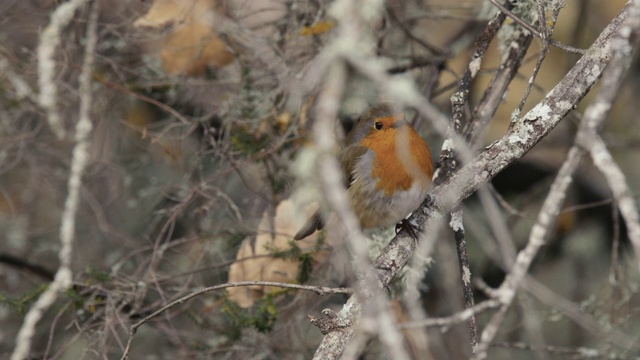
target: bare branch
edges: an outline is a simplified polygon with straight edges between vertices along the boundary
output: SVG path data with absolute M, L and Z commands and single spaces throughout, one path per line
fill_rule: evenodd
M 469 320 L 479 314 L 498 307 L 499 303 L 495 300 L 488 300 L 449 316 L 440 318 L 433 318 L 407 323 L 401 325 L 402 328 L 431 327 L 439 327 L 446 328 Z
M 433 189 L 425 202 L 425 206 L 414 213 L 410 219 L 421 233 L 425 234 L 425 228 L 430 230 L 420 244 L 429 250 L 435 240 L 437 226 L 441 216 L 514 161 L 521 157 L 550 132 L 585 95 L 598 79 L 609 60 L 609 54 L 600 50 L 610 46 L 611 39 L 619 25 L 627 18 L 629 10 L 626 6 L 621 12 L 603 31 L 591 47 L 569 72 L 542 101 L 524 116 L 521 121 L 517 122 L 503 138 L 488 147 L 450 179 Z M 382 252 L 375 263 L 380 278 L 384 284 L 389 284 L 407 263 L 416 249 L 416 243 L 405 231 L 401 231 Z M 322 342 L 321 347 L 340 339 L 349 339 L 353 333 L 353 328 L 349 327 L 339 335 L 327 334 Z M 345 306 L 345 310 L 357 306 L 359 302 L 366 299 L 358 300 L 352 297 Z M 423 111 L 430 112 L 416 100 L 415 107 L 424 115 Z M 348 311 L 343 316 L 350 320 L 356 313 Z M 340 348 L 345 345 L 335 344 L 335 353 L 340 354 Z M 411 99 L 419 99 L 413 93 Z
M 546 38 L 546 34 L 544 34 L 535 29 L 533 26 L 514 14 L 508 9 L 503 6 L 496 0 L 490 0 L 491 3 L 502 12 L 506 14 L 516 22 L 522 26 L 536 36 L 544 41 L 548 40 L 549 44 L 556 47 L 571 53 L 580 54 L 584 54 L 585 50 L 581 49 L 568 45 L 562 43 L 554 39 Z
M 604 175 L 613 193 L 614 197 L 627 226 L 629 239 L 634 250 L 639 269 L 640 267 L 640 216 L 634 199 L 627 183 L 626 177 L 618 165 L 614 161 L 603 140 L 599 136 L 590 140 L 591 144 L 590 155 L 595 165 Z
M 542 303 L 553 307 L 568 318 L 588 331 L 598 337 L 607 336 L 611 343 L 616 345 L 623 349 L 638 349 L 637 343 L 637 339 L 616 329 L 607 329 L 602 327 L 598 320 L 581 309 L 580 304 L 575 304 L 556 294 L 545 286 L 530 276 L 527 276 L 522 286 L 530 295 L 538 300 Z
M 311 291 L 319 295 L 336 294 L 350 294 L 354 292 L 348 288 L 335 288 L 316 286 L 264 281 L 245 281 L 243 282 L 234 282 L 217 285 L 204 288 L 194 291 L 187 295 L 179 298 L 165 305 L 131 326 L 129 334 L 129 338 L 121 359 L 127 359 L 131 348 L 133 339 L 139 327 L 168 310 L 189 300 L 204 294 L 219 290 L 233 287 L 256 286 L 269 286 L 293 289 Z
M 347 332 L 350 336 L 342 336 L 343 331 L 332 331 L 326 334 L 325 339 L 314 355 L 314 359 L 327 359 L 342 355 L 345 347 L 354 333 L 348 330 L 367 328 L 366 333 L 381 334 L 380 339 L 387 347 L 390 354 L 399 359 L 409 359 L 399 332 L 389 308 L 387 296 L 382 292 L 382 285 L 376 276 L 376 272 L 369 259 L 369 252 L 365 239 L 360 230 L 359 223 L 351 210 L 350 203 L 343 185 L 343 175 L 332 151 L 337 145 L 334 134 L 334 120 L 337 116 L 346 78 L 346 65 L 337 57 L 334 63 L 329 67 L 324 86 L 319 96 L 317 107 L 317 119 L 314 124 L 314 136 L 319 152 L 318 166 L 328 202 L 341 220 L 346 230 L 346 239 L 354 255 L 353 267 L 360 280 L 357 293 L 366 301 L 367 307 L 357 306 L 350 309 L 349 318 L 354 320 L 347 322 L 349 326 Z M 350 21 L 341 21 L 339 31 L 342 35 L 342 41 L 356 41 L 360 26 L 364 26 L 364 22 L 359 17 L 356 2 L 346 0 L 334 5 L 341 7 L 341 15 Z M 357 358 L 360 350 L 358 346 L 346 347 L 344 354 L 345 359 Z M 346 316 L 336 317 L 341 322 Z M 376 5 L 372 3 L 370 9 L 375 9 Z M 359 344 L 354 341 L 352 345 Z
M 503 24 L 506 17 L 504 13 L 499 13 L 487 26 L 476 42 L 476 49 L 463 76 L 458 90 L 451 96 L 452 110 L 452 123 L 450 132 L 458 134 L 463 137 L 470 144 L 474 144 L 482 131 L 496 112 L 499 104 L 509 84 L 513 79 L 532 40 L 532 36 L 523 32 L 516 32 L 512 37 L 508 55 L 493 78 L 472 116 L 468 119 L 464 117 L 465 106 L 468 106 L 468 99 L 472 83 L 481 67 L 481 63 L 490 43 Z M 462 283 L 464 299 L 466 308 L 472 308 L 475 302 L 471 285 L 471 271 L 468 260 L 462 209 L 458 205 L 451 213 L 451 220 L 449 224 L 454 234 Z M 440 155 L 441 169 L 433 183 L 439 184 L 453 175 L 460 165 L 456 159 L 454 148 L 450 146 L 452 139 L 448 139 L 443 145 Z M 474 315 L 467 320 L 472 352 L 475 353 L 478 340 L 477 321 Z M 505 228 L 504 222 L 500 222 L 499 227 L 496 223 L 500 217 L 489 216 L 498 235 L 506 233 L 506 231 L 497 231 Z M 486 191 L 481 191 L 481 199 L 488 209 L 496 209 L 497 205 L 487 201 Z M 510 246 L 501 246 L 500 249 L 505 253 Z M 511 7 L 512 3 L 507 1 L 504 5 Z M 496 236 L 500 241 L 504 236 Z M 506 259 L 510 258 L 506 255 L 502 256 Z M 510 243 L 505 240 L 501 243 Z
M 36 325 L 47 310 L 55 301 L 59 291 L 65 290 L 71 286 L 72 280 L 71 263 L 75 230 L 76 217 L 79 204 L 79 196 L 82 185 L 82 176 L 89 159 L 89 136 L 93 127 L 90 116 L 90 112 L 92 104 L 92 75 L 94 64 L 97 39 L 97 26 L 99 11 L 99 1 L 94 1 L 91 7 L 87 31 L 87 42 L 82 70 L 80 77 L 80 108 L 79 117 L 75 131 L 75 145 L 73 151 L 70 174 L 67 187 L 68 192 L 63 213 L 61 219 L 60 235 L 61 247 L 59 254 L 60 264 L 54 280 L 27 313 L 17 338 L 17 344 L 12 355 L 11 360 L 21 360 L 28 357 Z M 52 22 L 41 37 L 41 48 L 46 49 L 39 53 L 41 62 L 53 61 L 46 52 L 49 46 L 55 49 L 56 41 L 60 40 L 60 32 L 63 25 L 70 20 L 75 8 L 69 2 L 62 5 L 58 8 L 52 17 Z M 64 137 L 64 130 L 61 124 L 54 122 L 58 112 L 55 107 L 55 85 L 48 83 L 44 86 L 53 86 L 49 91 L 54 91 L 46 96 L 41 94 L 41 101 L 49 106 L 49 118 L 52 128 L 57 131 L 60 138 Z M 85 1 L 74 1 L 76 7 L 81 6 Z M 55 63 L 51 63 L 52 67 L 48 70 L 53 70 Z
M 497 343 L 493 345 L 493 347 L 506 348 L 531 351 L 548 353 L 551 355 L 572 355 L 577 359 L 584 358 L 582 359 L 597 358 L 604 358 L 612 360 L 631 360 L 636 358 L 634 357 L 616 356 L 607 351 L 602 351 L 595 348 L 591 348 L 583 347 L 575 348 L 552 346 L 540 346 L 517 342 L 515 343 Z
M 4 75 L 11 83 L 16 91 L 16 98 L 19 100 L 25 97 L 31 100 L 37 101 L 32 89 L 28 83 L 20 76 L 13 71 L 9 65 L 9 61 L 5 57 L 0 54 L 0 70 Z
M 46 110 L 48 122 L 53 131 L 60 140 L 66 138 L 66 131 L 58 110 L 57 103 L 57 95 L 58 89 L 55 82 L 56 66 L 54 55 L 61 42 L 61 32 L 71 21 L 76 11 L 86 4 L 89 0 L 72 0 L 62 4 L 53 12 L 49 25 L 45 28 L 40 37 L 40 43 L 38 49 L 38 66 L 40 94 L 39 99 L 40 105 Z
M 500 310 L 493 316 L 483 332 L 475 359 L 483 359 L 487 357 L 488 348 L 495 337 L 503 321 L 507 311 L 532 262 L 539 250 L 545 243 L 547 237 L 560 211 L 565 199 L 567 190 L 573 179 L 573 175 L 585 155 L 584 144 L 593 144 L 593 142 L 585 142 L 586 137 L 593 141 L 594 130 L 604 121 L 614 101 L 624 74 L 629 65 L 628 59 L 635 42 L 635 36 L 629 36 L 633 33 L 629 28 L 629 24 L 623 23 L 616 32 L 613 39 L 607 44 L 613 49 L 613 54 L 603 82 L 602 88 L 597 99 L 587 110 L 576 139 L 576 144 L 570 149 L 567 159 L 563 164 L 539 213 L 537 220 L 532 229 L 527 245 L 519 254 L 511 271 L 498 291 L 498 298 L 502 304 Z M 638 4 L 627 5 L 624 11 L 630 19 L 635 19 Z M 618 35 L 627 46 L 612 47 L 617 41 L 622 41 L 614 37 Z M 598 150 L 602 150 L 602 145 Z

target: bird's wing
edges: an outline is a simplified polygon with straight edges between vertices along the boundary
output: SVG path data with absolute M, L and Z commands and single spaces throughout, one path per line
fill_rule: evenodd
M 367 150 L 367 148 L 362 146 L 357 145 L 353 145 L 344 148 L 340 155 L 339 159 L 341 163 L 342 169 L 346 182 L 346 188 L 349 188 L 355 179 L 354 178 L 354 170 L 359 158 L 363 156 Z

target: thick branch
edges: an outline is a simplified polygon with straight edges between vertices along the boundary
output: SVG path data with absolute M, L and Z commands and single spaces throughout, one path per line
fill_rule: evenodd
M 519 253 L 513 268 L 498 291 L 498 298 L 503 304 L 499 311 L 494 315 L 483 332 L 475 359 L 483 359 L 487 357 L 487 351 L 503 322 L 507 311 L 540 248 L 544 245 L 547 237 L 560 211 L 565 199 L 567 189 L 573 179 L 573 175 L 581 161 L 586 155 L 585 145 L 591 147 L 592 154 L 598 150 L 606 149 L 602 142 L 598 140 L 595 132 L 606 117 L 616 97 L 621 83 L 628 67 L 630 55 L 632 48 L 631 44 L 636 42 L 629 35 L 635 33 L 628 28 L 630 24 L 626 24 L 617 34 L 611 45 L 613 49 L 606 51 L 613 53 L 612 59 L 603 81 L 602 88 L 596 101 L 590 105 L 586 112 L 576 139 L 576 144 L 571 148 L 567 159 L 563 164 L 540 211 L 536 222 L 532 228 L 526 247 Z M 638 2 L 632 6 L 626 7 L 625 11 L 630 12 L 634 11 L 635 15 L 628 15 L 631 19 L 635 18 Z M 637 211 L 634 223 L 637 223 Z
M 505 168 L 525 154 L 551 131 L 584 97 L 599 78 L 610 58 L 608 50 L 611 38 L 620 24 L 627 18 L 629 7 L 625 7 L 621 12 L 603 31 L 591 47 L 563 79 L 544 99 L 513 126 L 505 136 L 485 149 L 470 163 L 463 168 L 454 176 L 432 190 L 423 207 L 414 213 L 410 220 L 418 226 L 419 232 L 424 233 L 425 229 L 435 229 L 442 216 L 471 194 L 481 185 L 488 181 Z M 407 263 L 416 249 L 416 242 L 407 232 L 401 231 L 382 252 L 375 262 L 380 278 L 385 285 L 390 283 Z M 341 340 L 350 337 L 353 333 L 353 327 L 348 327 L 339 332 L 331 332 L 324 337 L 320 347 L 341 347 L 346 343 Z M 350 320 L 360 314 L 350 309 L 360 309 L 355 303 L 368 300 L 352 298 L 347 303 L 339 315 Z M 412 104 L 423 114 L 430 110 L 422 104 Z M 435 239 L 431 237 L 423 240 L 429 248 Z M 436 231 L 428 231 L 432 235 Z
M 626 6 L 622 11 L 605 29 L 587 52 L 545 98 L 512 127 L 506 135 L 486 148 L 470 163 L 464 167 L 454 176 L 431 191 L 425 206 L 413 216 L 412 220 L 420 226 L 420 232 L 427 228 L 432 229 L 440 217 L 474 192 L 478 187 L 491 179 L 502 170 L 525 154 L 542 139 L 581 101 L 598 79 L 609 60 L 608 46 L 617 27 L 627 18 L 628 10 Z M 376 265 L 389 265 L 389 268 L 378 266 L 381 277 L 385 283 L 389 283 L 407 262 L 415 249 L 415 244 L 405 232 L 400 232 L 384 250 L 376 261 Z M 396 251 L 400 248 L 407 249 L 408 253 Z
M 93 128 L 90 113 L 93 100 L 91 87 L 92 83 L 91 76 L 94 66 L 96 45 L 98 40 L 97 29 L 99 10 L 99 2 L 95 0 L 90 11 L 87 33 L 87 42 L 82 69 L 79 80 L 81 93 L 79 117 L 76 124 L 74 138 L 75 142 L 71 162 L 71 168 L 67 186 L 68 193 L 61 219 L 60 234 L 61 247 L 59 253 L 60 264 L 53 281 L 28 312 L 18 334 L 12 360 L 20 360 L 28 357 L 37 324 L 44 314 L 55 301 L 59 292 L 69 288 L 72 282 L 71 260 L 75 235 L 75 227 L 82 182 L 82 176 L 89 160 L 90 141 L 89 136 Z M 41 36 L 41 47 L 39 53 L 39 60 L 41 64 L 52 63 L 43 67 L 48 70 L 53 70 L 49 66 L 55 67 L 55 63 L 52 58 L 52 53 L 45 51 L 49 46 L 55 47 L 60 38 L 60 32 L 65 23 L 70 21 L 74 11 L 74 6 L 80 7 L 84 2 L 76 1 L 64 4 L 57 8 L 52 17 L 52 22 Z M 50 125 L 60 138 L 64 137 L 64 127 L 54 122 L 57 115 L 55 95 L 55 85 L 42 83 L 40 84 L 54 87 L 45 92 L 53 92 L 45 95 L 44 90 L 40 97 L 43 107 L 48 108 Z M 63 15 L 66 10 L 71 13 Z

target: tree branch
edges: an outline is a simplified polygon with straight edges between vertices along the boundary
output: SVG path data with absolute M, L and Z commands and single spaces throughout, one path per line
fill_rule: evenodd
M 505 280 L 497 292 L 497 296 L 502 305 L 498 312 L 493 316 L 483 332 L 475 359 L 485 359 L 490 345 L 493 341 L 505 317 L 506 313 L 526 275 L 532 262 L 539 250 L 545 243 L 547 237 L 560 211 L 566 197 L 567 190 L 573 179 L 574 174 L 578 166 L 587 153 L 586 146 L 591 147 L 591 152 L 597 151 L 601 152 L 604 147 L 601 142 L 597 142 L 595 138 L 595 131 L 606 117 L 616 97 L 624 75 L 629 65 L 629 60 L 635 39 L 634 33 L 639 29 L 630 29 L 631 24 L 624 24 L 615 32 L 615 36 L 603 48 L 609 50 L 603 53 L 608 55 L 611 50 L 613 54 L 598 97 L 588 108 L 585 114 L 574 145 L 570 150 L 567 159 L 563 164 L 539 213 L 537 220 L 532 228 L 527 245 L 518 255 L 516 262 Z M 638 15 L 638 6 L 640 2 L 628 6 L 622 11 L 637 25 L 635 19 Z M 616 44 L 620 39 L 624 42 L 623 46 Z M 635 221 L 637 225 L 637 210 Z
M 54 303 L 59 292 L 70 287 L 72 282 L 71 262 L 75 232 L 76 217 L 79 204 L 79 196 L 82 185 L 82 176 L 89 159 L 89 136 L 93 127 L 90 115 L 92 103 L 92 75 L 95 58 L 95 50 L 97 42 L 97 26 L 99 11 L 99 1 L 94 1 L 90 11 L 86 38 L 87 42 L 82 69 L 79 80 L 80 84 L 80 108 L 78 121 L 75 130 L 75 144 L 72 155 L 71 168 L 67 186 L 68 193 L 61 219 L 60 236 L 61 248 L 59 252 L 60 264 L 53 281 L 28 312 L 18 334 L 12 360 L 23 360 L 29 355 L 32 339 L 38 322 L 50 306 Z M 52 22 L 41 36 L 41 48 L 55 47 L 60 40 L 59 32 L 65 23 L 59 19 L 65 11 L 69 11 L 66 23 L 70 21 L 76 6 L 81 6 L 85 1 L 74 1 L 75 5 L 67 2 L 58 8 L 52 17 Z M 53 101 L 48 109 L 50 124 L 59 137 L 63 138 L 65 133 L 63 125 L 52 122 L 57 114 L 55 106 L 55 84 L 45 84 L 53 87 L 53 94 L 41 94 L 41 100 Z M 47 55 L 39 52 L 39 59 L 42 64 L 51 61 L 51 72 L 55 66 L 51 57 L 52 53 Z M 56 38 L 51 38 L 53 33 Z
M 71 21 L 76 11 L 83 6 L 87 4 L 88 0 L 71 0 L 71 1 L 61 4 L 52 14 L 50 23 L 41 34 L 37 53 L 38 59 L 38 81 L 40 89 L 39 101 L 40 105 L 44 108 L 47 114 L 47 120 L 52 130 L 59 139 L 64 139 L 67 135 L 57 107 L 57 86 L 54 79 L 56 74 L 56 64 L 54 59 L 54 55 L 61 42 L 61 32 Z
M 252 286 L 269 286 L 293 289 L 301 290 L 312 291 L 319 295 L 334 294 L 350 294 L 354 292 L 348 288 L 333 288 L 317 286 L 295 284 L 264 281 L 244 281 L 242 282 L 234 282 L 217 285 L 204 288 L 194 291 L 171 302 L 152 313 L 131 326 L 127 343 L 121 359 L 124 360 L 128 358 L 131 348 L 133 339 L 139 327 L 143 325 L 159 315 L 170 309 L 187 301 L 203 294 L 219 290 L 233 287 Z
M 423 255 L 431 251 L 435 239 L 436 229 L 442 216 L 505 168 L 526 153 L 551 131 L 582 99 L 596 82 L 610 59 L 609 53 L 601 50 L 609 48 L 612 36 L 620 24 L 626 20 L 629 11 L 627 6 L 621 12 L 602 32 L 591 47 L 569 72 L 542 101 L 514 124 L 503 138 L 489 146 L 451 178 L 433 189 L 421 208 L 412 215 L 410 221 L 416 225 L 420 233 L 427 234 L 420 242 L 425 251 Z M 375 262 L 379 277 L 386 286 L 394 279 L 416 251 L 417 243 L 406 231 L 401 231 L 382 252 Z M 331 332 L 324 337 L 319 349 L 329 347 L 340 350 L 346 345 L 345 339 L 349 339 L 354 330 L 352 326 L 338 332 Z M 356 318 L 359 314 L 360 303 L 368 301 L 367 297 L 359 299 L 351 297 L 339 315 L 347 320 Z M 418 96 L 410 96 L 404 101 L 405 105 L 413 106 L 424 116 L 430 114 L 431 108 L 425 100 Z M 333 360 L 338 357 L 326 357 Z

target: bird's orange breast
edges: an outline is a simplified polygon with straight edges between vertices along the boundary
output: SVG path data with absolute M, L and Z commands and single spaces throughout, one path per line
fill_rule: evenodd
M 370 149 L 375 153 L 376 157 L 371 170 L 372 177 L 377 180 L 376 188 L 383 191 L 386 196 L 391 196 L 397 191 L 410 189 L 416 181 L 423 181 L 427 187 L 432 176 L 433 167 L 430 150 L 424 141 L 409 124 L 398 128 L 392 127 L 380 132 L 374 132 L 363 139 L 360 144 Z M 403 151 L 399 151 L 399 147 L 397 142 L 399 138 L 408 139 L 408 153 L 404 159 L 400 158 Z M 407 131 L 408 136 L 400 137 L 400 131 Z

